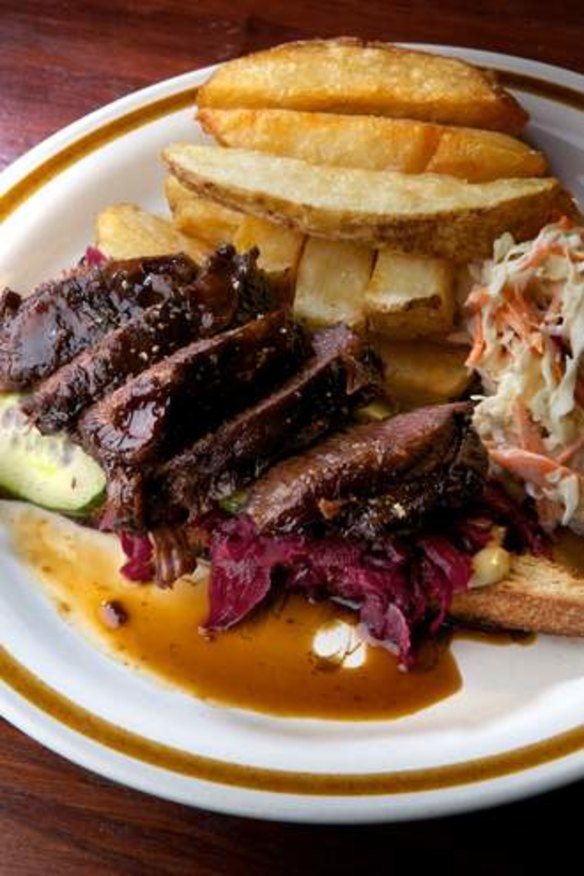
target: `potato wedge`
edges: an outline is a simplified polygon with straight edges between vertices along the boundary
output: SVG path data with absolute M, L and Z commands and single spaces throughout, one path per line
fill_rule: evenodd
M 292 281 L 295 276 L 300 255 L 305 238 L 298 232 L 280 225 L 252 216 L 245 216 L 233 238 L 233 244 L 240 253 L 257 246 L 260 252 L 258 263 L 259 267 L 269 273 L 276 274 L 288 273 Z
M 193 237 L 186 237 L 177 232 L 170 222 L 129 203 L 118 203 L 105 208 L 96 218 L 96 246 L 109 257 L 121 259 L 146 256 L 154 256 L 177 252 L 184 252 L 199 263 L 204 260 L 212 250 L 205 242 Z
M 193 199 L 193 192 L 187 187 L 180 183 L 177 178 L 170 174 L 165 178 L 164 185 L 164 193 L 171 213 L 173 214 L 184 204 Z
M 405 255 L 383 248 L 378 251 L 377 259 L 364 296 L 364 310 L 368 328 L 388 338 L 403 340 L 437 334 L 447 334 L 452 330 L 454 310 L 454 272 L 452 264 L 441 259 Z
M 556 179 L 518 179 L 470 184 L 446 175 L 429 174 L 409 175 L 391 172 L 317 166 L 297 159 L 274 157 L 263 153 L 237 149 L 219 149 L 207 146 L 178 144 L 164 150 L 165 160 L 178 179 L 204 197 L 210 197 L 231 207 L 288 225 L 310 235 L 359 241 L 375 246 L 385 244 L 395 250 L 462 261 L 490 257 L 494 240 L 507 230 L 519 241 L 534 236 L 553 211 L 559 187 Z
M 402 117 L 518 133 L 529 117 L 511 95 L 498 86 L 495 75 L 455 59 L 402 48 L 386 43 L 365 43 L 357 39 L 346 38 L 288 43 L 225 63 L 198 91 L 197 100 L 199 107 L 286 108 L 290 109 Z
M 372 269 L 374 254 L 372 250 L 359 244 L 310 238 L 306 242 L 298 267 L 294 305 L 294 314 L 313 328 L 344 322 L 351 327 L 364 328 L 363 297 Z
M 226 109 L 204 108 L 199 110 L 197 118 L 206 132 L 224 146 L 249 149 L 305 160 L 313 164 L 415 173 L 428 171 L 448 174 L 474 182 L 484 182 L 501 178 L 540 176 L 547 170 L 544 156 L 517 139 L 498 132 L 441 126 L 412 120 L 326 113 L 314 113 L 275 109 Z
M 191 199 L 178 205 L 174 213 L 173 220 L 175 228 L 182 234 L 204 240 L 214 249 L 224 243 L 231 243 L 242 218 L 241 213 L 208 199 L 191 194 Z
M 238 211 L 231 210 L 213 201 L 198 197 L 192 190 L 180 183 L 176 177 L 169 175 L 165 180 L 164 188 L 168 204 L 173 216 L 174 225 L 180 233 L 206 242 L 211 250 L 224 243 L 230 243 L 243 217 Z
M 548 169 L 547 162 L 542 153 L 532 149 L 525 143 L 500 132 L 441 127 L 435 151 L 424 170 L 431 173 L 446 174 L 478 183 L 507 178 L 535 177 L 544 175 Z
M 472 374 L 464 365 L 468 352 L 467 348 L 424 340 L 408 341 L 392 341 L 379 336 L 371 337 L 371 344 L 381 360 L 385 391 L 389 399 L 397 403 L 404 408 L 411 408 L 426 404 L 444 403 L 459 398 L 470 385 Z

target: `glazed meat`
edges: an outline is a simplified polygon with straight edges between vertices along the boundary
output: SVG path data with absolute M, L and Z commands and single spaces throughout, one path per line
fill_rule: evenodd
M 137 332 L 137 344 L 148 343 L 140 318 L 153 307 L 171 302 L 171 310 L 181 302 L 190 308 L 201 328 L 200 335 L 208 336 L 230 325 L 240 325 L 279 306 L 277 292 L 264 273 L 257 268 L 257 250 L 239 256 L 232 246 L 224 246 L 211 255 L 201 269 L 186 254 L 108 262 L 90 267 L 78 267 L 60 279 L 41 285 L 27 299 L 10 290 L 5 290 L 0 298 L 0 391 L 31 388 L 82 353 L 96 347 L 109 335 L 129 323 L 133 324 L 123 342 L 132 345 L 134 327 Z M 108 344 L 100 350 L 100 361 L 88 369 L 96 374 L 101 374 L 104 360 L 109 359 Z M 91 374 L 85 379 L 98 390 L 101 379 Z M 75 367 L 65 378 L 79 380 L 79 370 Z M 136 366 L 144 350 L 138 347 Z M 87 369 L 88 358 L 81 362 L 81 369 Z M 184 337 L 183 344 L 192 338 L 191 334 Z M 151 348 L 147 362 L 153 362 Z
M 100 266 L 75 269 L 62 278 L 39 286 L 30 296 L 23 298 L 7 289 L 2 295 L 3 321 L 0 330 L 0 391 L 27 389 L 85 350 L 97 343 L 110 331 L 127 322 L 145 309 L 166 300 L 179 289 L 187 291 L 196 278 L 199 268 L 187 256 L 178 255 L 158 258 L 107 262 Z
M 234 276 L 226 276 L 235 261 L 219 252 L 210 259 L 189 288 L 178 288 L 162 303 L 152 305 L 121 327 L 109 333 L 93 347 L 81 353 L 42 382 L 24 408 L 40 431 L 47 434 L 74 427 L 78 417 L 85 408 L 194 339 L 213 336 L 233 323 L 238 313 L 238 284 Z
M 487 467 L 486 456 L 470 425 L 471 406 L 465 403 L 426 407 L 381 422 L 356 426 L 330 438 L 306 453 L 282 462 L 272 468 L 251 490 L 245 509 L 261 531 L 271 534 L 296 531 L 300 528 L 329 526 L 356 535 L 375 535 L 381 528 L 405 528 L 440 508 L 457 507 L 482 490 Z
M 172 508 L 194 517 L 209 510 L 215 501 L 228 496 L 261 475 L 275 459 L 309 445 L 345 419 L 353 406 L 363 400 L 364 392 L 374 384 L 377 374 L 367 365 L 363 344 L 355 333 L 342 325 L 318 332 L 312 340 L 313 354 L 298 372 L 279 388 L 164 464 L 157 472 L 146 492 L 155 499 L 151 502 L 150 521 L 155 523 Z
M 462 425 L 454 431 L 451 443 L 442 457 L 437 456 L 428 469 L 426 461 L 420 468 L 414 467 L 401 482 L 393 485 L 382 495 L 366 499 L 352 498 L 343 503 L 333 517 L 334 530 L 348 537 L 372 541 L 389 531 L 419 528 L 431 516 L 441 511 L 460 508 L 480 497 L 484 487 L 487 468 L 485 451 L 476 432 L 470 425 Z
M 88 451 L 109 470 L 117 466 L 134 466 L 166 458 L 260 397 L 294 372 L 305 352 L 305 339 L 286 311 L 279 310 L 209 339 L 195 341 L 132 379 L 83 414 L 78 424 L 79 435 Z

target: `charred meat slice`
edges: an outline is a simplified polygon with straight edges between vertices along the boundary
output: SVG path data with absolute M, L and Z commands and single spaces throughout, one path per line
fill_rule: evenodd
M 245 508 L 260 530 L 267 533 L 292 532 L 310 525 L 334 527 L 337 517 L 341 529 L 359 532 L 358 520 L 366 519 L 371 502 L 376 499 L 383 508 L 378 509 L 377 519 L 385 521 L 388 528 L 399 521 L 400 528 L 407 528 L 409 521 L 438 508 L 460 504 L 459 497 L 469 498 L 469 492 L 480 493 L 488 465 L 478 439 L 464 437 L 470 432 L 470 404 L 459 403 L 423 408 L 378 423 L 356 426 L 330 438 L 306 453 L 278 464 L 253 487 Z M 404 485 L 415 480 L 425 493 L 424 500 L 419 499 L 415 488 L 411 492 L 416 501 L 408 503 Z M 447 477 L 461 478 L 468 487 L 443 491 Z M 377 531 L 374 505 L 368 522 L 372 531 Z M 393 501 L 399 506 L 389 513 L 395 488 L 399 497 Z M 349 510 L 344 512 L 345 502 Z
M 159 469 L 147 491 L 153 498 L 150 523 L 155 523 L 159 514 L 169 515 L 174 508 L 194 517 L 209 510 L 216 500 L 226 497 L 261 475 L 276 458 L 310 444 L 343 420 L 354 405 L 363 399 L 364 391 L 371 388 L 377 376 L 365 361 L 366 353 L 359 337 L 343 325 L 318 332 L 313 339 L 313 354 L 299 372 L 271 394 L 167 462 Z
M 237 289 L 241 282 L 228 275 L 233 271 L 234 260 L 230 253 L 220 252 L 210 258 L 190 287 L 180 287 L 166 300 L 148 308 L 121 327 L 109 333 L 92 348 L 81 353 L 42 382 L 24 408 L 41 432 L 48 434 L 74 427 L 78 417 L 85 408 L 194 339 L 212 336 L 229 326 L 233 322 L 238 309 L 239 299 Z
M 282 288 L 257 266 L 259 250 L 255 248 L 243 254 L 238 254 L 232 245 L 224 245 L 216 251 L 229 259 L 231 265 L 228 279 L 238 296 L 238 307 L 235 319 L 236 324 L 243 324 L 256 317 L 292 303 L 284 300 L 287 289 Z
M 202 326 L 225 306 L 226 313 L 235 301 L 236 306 L 229 320 L 230 325 L 242 324 L 260 313 L 265 313 L 278 308 L 278 293 L 265 274 L 257 268 L 257 250 L 239 256 L 232 246 L 224 246 L 211 255 L 201 270 L 188 256 L 182 254 L 120 261 L 111 261 L 96 265 L 78 267 L 60 279 L 41 285 L 27 299 L 10 290 L 5 290 L 0 299 L 1 326 L 0 331 L 0 390 L 27 389 L 102 340 L 110 332 L 116 330 L 152 306 L 183 296 L 196 300 L 201 311 Z
M 434 467 L 419 472 L 414 468 L 404 479 L 379 496 L 367 499 L 350 499 L 340 505 L 338 513 L 333 516 L 334 530 L 350 538 L 374 540 L 389 531 L 420 528 L 429 517 L 441 511 L 460 508 L 479 498 L 483 492 L 487 467 L 485 451 L 476 432 L 469 424 L 460 428 L 454 435 L 445 455 L 440 459 L 436 458 Z
M 234 304 L 235 308 L 229 320 L 224 322 L 220 329 L 242 325 L 258 316 L 280 308 L 280 303 L 278 290 L 266 273 L 257 267 L 259 252 L 256 248 L 239 255 L 232 245 L 223 245 L 210 255 L 202 267 L 196 281 L 194 292 L 200 307 L 208 312 L 210 318 L 223 309 L 223 305 L 230 308 Z M 204 317 L 201 326 L 206 329 Z M 208 330 L 207 335 L 214 333 Z
M 139 465 L 167 457 L 257 399 L 279 382 L 294 372 L 305 352 L 305 340 L 287 312 L 280 310 L 254 320 L 236 329 L 190 344 L 131 380 L 82 415 L 77 428 L 87 450 L 109 470 L 113 466 Z
M 0 331 L 0 390 L 27 389 L 81 352 L 99 341 L 110 331 L 127 322 L 144 309 L 168 299 L 179 288 L 187 289 L 194 281 L 199 269 L 191 259 L 183 255 L 165 257 L 108 262 L 96 267 L 75 269 L 60 279 L 41 285 L 29 297 L 16 299 L 16 293 L 3 293 L 2 306 L 4 318 Z

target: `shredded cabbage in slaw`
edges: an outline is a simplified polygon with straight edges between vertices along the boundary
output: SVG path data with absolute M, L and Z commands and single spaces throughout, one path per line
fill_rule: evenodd
M 494 258 L 483 266 L 480 283 L 474 287 L 467 301 L 474 346 L 466 363 L 478 370 L 487 393 L 475 408 L 474 425 L 487 448 L 494 466 L 509 472 L 524 482 L 527 491 L 536 501 L 542 524 L 551 529 L 561 523 L 584 533 L 584 260 L 584 230 L 565 218 L 556 223 L 545 226 L 534 240 L 517 245 L 509 234 L 503 235 L 495 245 Z

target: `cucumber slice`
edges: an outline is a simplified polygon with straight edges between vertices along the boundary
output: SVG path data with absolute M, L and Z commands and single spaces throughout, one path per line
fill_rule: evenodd
M 97 508 L 104 501 L 106 481 L 105 474 L 97 463 L 65 435 L 43 436 L 27 419 L 20 406 L 23 395 L 10 393 L 0 395 L 0 487 L 11 496 L 25 500 L 48 509 L 74 515 L 85 515 Z

